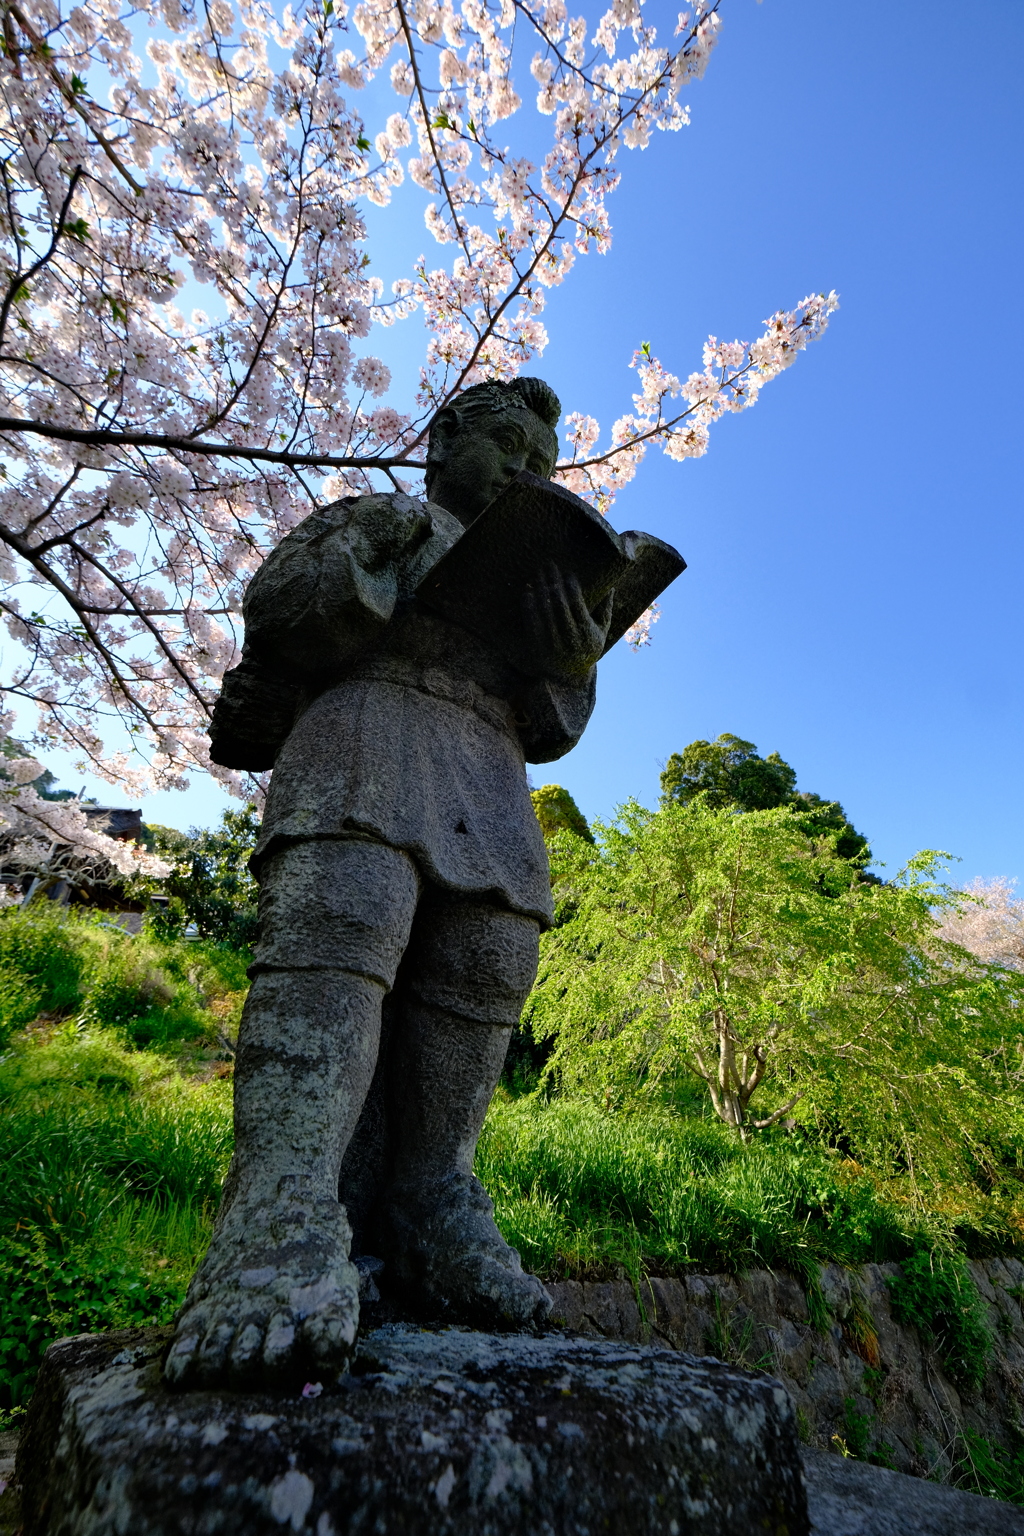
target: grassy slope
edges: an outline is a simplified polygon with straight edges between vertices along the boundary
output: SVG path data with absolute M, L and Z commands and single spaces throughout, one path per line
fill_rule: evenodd
M 0 1408 L 25 1400 L 45 1343 L 65 1333 L 170 1318 L 205 1243 L 230 1149 L 230 1044 L 245 992 L 244 957 L 201 944 L 161 944 L 44 912 L 35 919 L 0 913 L 0 1027 L 8 1031 L 0 1060 Z M 909 1205 L 906 1188 L 882 1188 L 868 1174 L 780 1132 L 744 1148 L 722 1125 L 674 1111 L 611 1115 L 584 1101 L 552 1102 L 499 1090 L 481 1142 L 477 1169 L 495 1198 L 499 1223 L 528 1266 L 544 1276 L 673 1273 L 688 1265 L 715 1270 L 784 1265 L 812 1281 L 821 1260 L 851 1263 L 902 1257 L 941 1236 L 974 1251 L 1012 1247 L 1018 1229 L 1006 1204 L 978 1195 L 969 1207 L 938 1192 L 931 1211 Z
M 19 913 L 0 913 L 0 1049 L 0 1184 L 0 1409 L 26 1399 L 45 1344 L 62 1334 L 171 1318 L 206 1241 L 231 1145 L 230 1042 L 244 1000 L 244 957 L 203 944 L 160 944 L 148 937 L 130 938 L 108 925 L 42 910 L 31 919 Z

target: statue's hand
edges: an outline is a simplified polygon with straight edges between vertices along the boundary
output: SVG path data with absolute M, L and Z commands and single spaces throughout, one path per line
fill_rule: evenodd
M 346 528 L 347 539 L 359 563 L 368 571 L 376 571 L 426 538 L 432 526 L 430 516 L 423 503 L 403 494 L 393 495 L 364 496 L 356 506 Z
M 565 682 L 581 682 L 603 652 L 611 617 L 612 594 L 608 594 L 592 613 L 588 607 L 576 577 L 552 563 L 546 566 L 525 595 L 523 611 L 524 638 L 534 673 Z

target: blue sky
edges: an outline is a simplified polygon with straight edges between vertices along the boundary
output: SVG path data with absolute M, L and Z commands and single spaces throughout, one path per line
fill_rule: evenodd
M 532 769 L 533 781 L 564 783 L 589 817 L 607 816 L 631 794 L 653 804 L 663 760 L 694 738 L 732 730 L 793 763 L 800 787 L 838 798 L 891 872 L 921 846 L 960 855 L 959 876 L 1024 875 L 1024 730 L 1020 686 L 1021 434 L 1015 366 L 1021 343 L 1022 168 L 1019 84 L 1024 68 L 1024 6 L 1017 0 L 903 0 L 881 12 L 831 0 L 725 0 L 723 36 L 704 81 L 687 92 L 693 125 L 622 159 L 623 185 L 611 202 L 615 235 L 610 255 L 581 261 L 546 313 L 551 345 L 533 368 L 559 391 L 565 408 L 589 411 L 607 425 L 629 405 L 632 349 L 647 340 L 669 369 L 684 374 L 699 366 L 704 336 L 753 338 L 765 316 L 815 290 L 837 288 L 842 306 L 826 336 L 765 390 L 756 409 L 718 424 L 706 459 L 679 465 L 653 455 L 610 515 L 615 527 L 645 527 L 677 544 L 690 566 L 666 598 L 651 648 L 636 656 L 620 646 L 602 663 L 598 708 L 583 743 L 559 763 Z M 395 210 L 372 218 L 376 267 L 390 281 L 421 248 L 436 261 L 410 187 Z M 201 785 L 146 802 L 148 817 L 181 826 L 215 820 L 224 797 Z M 384 349 L 407 396 L 423 335 L 418 318 L 387 335 Z

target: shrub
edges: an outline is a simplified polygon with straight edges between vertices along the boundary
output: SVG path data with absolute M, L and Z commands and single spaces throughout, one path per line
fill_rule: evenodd
M 984 1378 L 992 1348 L 992 1337 L 986 1321 L 983 1304 L 962 1255 L 937 1251 L 918 1250 L 903 1261 L 900 1273 L 889 1278 L 894 1313 L 900 1321 L 916 1326 L 925 1336 L 934 1340 L 951 1374 L 966 1386 L 978 1387 Z
M 54 1339 L 73 1334 L 169 1321 L 181 1300 L 180 1286 L 149 1278 L 131 1263 L 119 1262 L 107 1252 L 91 1252 L 87 1249 L 56 1250 L 39 1231 L 31 1231 L 21 1240 L 0 1236 L 0 1406 L 7 1407 L 26 1401 L 45 1350 Z

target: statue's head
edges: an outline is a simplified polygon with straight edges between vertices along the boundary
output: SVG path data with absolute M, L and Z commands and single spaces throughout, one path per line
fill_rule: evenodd
M 493 381 L 472 386 L 436 415 L 429 430 L 426 472 L 426 495 L 468 525 L 521 469 L 550 479 L 558 456 L 557 424 L 561 414 L 561 404 L 549 386 L 539 379 L 527 377 L 505 382 Z

